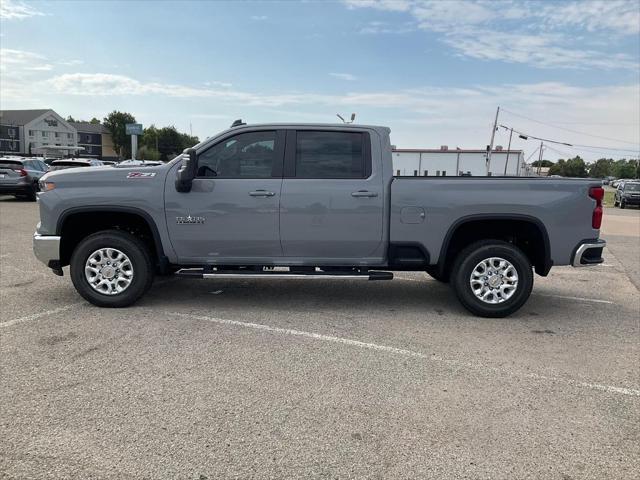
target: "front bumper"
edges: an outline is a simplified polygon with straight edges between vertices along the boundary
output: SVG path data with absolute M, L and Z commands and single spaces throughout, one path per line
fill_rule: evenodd
M 627 205 L 640 205 L 640 196 L 626 196 L 621 199 Z
M 40 235 L 36 232 L 33 236 L 33 250 L 36 258 L 42 262 L 50 268 L 59 268 L 60 254 L 60 247 L 61 237 L 59 236 Z
M 602 253 L 603 249 L 606 245 L 606 241 L 599 239 L 595 240 L 585 241 L 579 244 L 576 249 L 573 257 L 572 264 L 573 267 L 583 267 L 597 265 L 603 263 Z

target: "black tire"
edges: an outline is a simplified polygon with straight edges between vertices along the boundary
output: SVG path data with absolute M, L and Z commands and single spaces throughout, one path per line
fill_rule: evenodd
M 450 279 L 449 271 L 445 271 L 445 272 L 441 274 L 438 269 L 437 266 L 428 266 L 425 270 L 427 274 L 437 281 L 444 283 L 449 283 Z
M 619 205 L 617 201 L 616 201 L 614 197 L 614 202 L 613 206 L 616 207 L 620 206 Z
M 622 201 L 621 199 L 620 203 L 620 207 L 621 209 L 625 209 L 626 208 L 626 204 L 623 199 Z
M 32 201 L 36 201 L 37 199 L 37 193 L 39 189 L 37 185 L 38 184 L 34 184 L 31 189 L 26 196 L 27 200 Z
M 78 293 L 85 299 L 96 306 L 116 308 L 126 307 L 134 303 L 151 287 L 154 278 L 155 268 L 148 249 L 140 239 L 126 232 L 115 230 L 106 230 L 92 234 L 81 241 L 75 249 L 71 257 L 70 266 L 71 279 Z M 98 292 L 90 285 L 85 276 L 85 264 L 92 253 L 102 248 L 114 248 L 121 251 L 130 259 L 134 273 L 130 285 L 120 293 L 112 295 Z
M 533 286 L 533 276 L 532 267 L 529 260 L 521 250 L 509 243 L 496 240 L 487 240 L 474 243 L 467 247 L 459 253 L 452 267 L 451 284 L 456 295 L 464 307 L 472 313 L 479 316 L 497 318 L 505 317 L 515 312 L 522 307 L 529 297 Z M 516 290 L 511 297 L 501 303 L 493 304 L 487 303 L 478 298 L 473 291 L 470 284 L 471 275 L 474 269 L 481 261 L 491 257 L 499 257 L 505 259 L 513 265 L 518 275 L 518 284 Z

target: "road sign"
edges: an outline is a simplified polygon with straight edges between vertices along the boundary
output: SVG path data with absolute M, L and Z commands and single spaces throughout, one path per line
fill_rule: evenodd
M 143 133 L 143 128 L 142 124 L 139 124 L 133 123 L 131 124 L 126 124 L 125 126 L 127 135 L 142 135 Z

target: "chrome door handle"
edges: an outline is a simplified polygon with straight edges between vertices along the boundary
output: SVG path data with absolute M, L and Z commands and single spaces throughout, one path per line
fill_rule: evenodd
M 275 193 L 273 192 L 268 191 L 264 190 L 257 190 L 255 191 L 251 191 L 250 190 L 249 195 L 255 197 L 271 197 L 275 196 Z
M 377 197 L 379 193 L 374 192 L 370 192 L 365 190 L 359 190 L 361 191 L 352 192 L 351 195 L 353 197 Z

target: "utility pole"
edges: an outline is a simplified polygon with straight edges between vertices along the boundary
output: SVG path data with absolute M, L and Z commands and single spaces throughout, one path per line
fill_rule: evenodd
M 541 141 L 539 149 L 539 156 L 537 172 L 538 176 L 540 175 L 541 171 L 541 167 L 543 155 L 543 142 Z
M 456 147 L 457 152 L 456 167 L 456 176 L 459 176 L 460 174 L 460 168 L 459 170 L 460 164 L 460 147 Z
M 510 133 L 507 151 L 507 155 L 505 163 L 504 174 L 505 177 L 507 174 L 507 170 L 510 152 L 511 143 L 513 131 L 513 128 L 510 128 Z
M 487 168 L 487 176 L 489 175 L 490 171 L 491 158 L 493 147 L 498 118 L 500 108 L 498 105 L 497 109 L 495 119 L 492 130 L 490 143 L 487 154 L 486 166 Z

